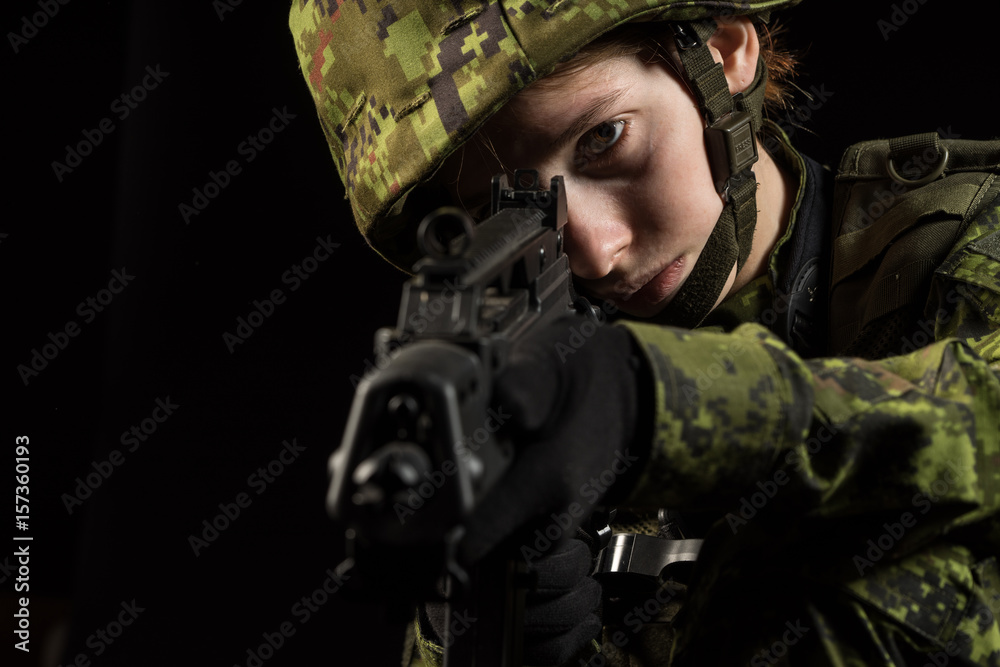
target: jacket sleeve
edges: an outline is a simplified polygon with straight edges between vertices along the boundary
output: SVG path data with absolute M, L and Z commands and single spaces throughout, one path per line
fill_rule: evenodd
M 963 471 L 962 482 L 945 494 L 935 494 L 937 507 L 949 507 L 955 515 L 940 527 L 978 520 L 995 513 L 1000 498 L 1000 285 L 1000 203 L 995 202 L 971 222 L 935 274 L 918 332 L 899 346 L 906 354 L 873 361 L 856 358 L 801 359 L 768 329 L 747 323 L 728 333 L 705 330 L 682 330 L 639 322 L 625 322 L 646 353 L 655 379 L 655 433 L 651 459 L 632 497 L 644 504 L 676 507 L 708 504 L 715 498 L 738 499 L 742 491 L 777 468 L 786 469 L 810 511 L 822 515 L 910 506 L 914 493 L 933 493 L 932 484 L 950 472 Z M 876 479 L 881 492 L 868 493 Z M 887 459 L 896 463 L 889 469 L 881 466 Z
M 682 331 L 629 323 L 647 353 L 656 381 L 655 435 L 650 460 L 632 496 L 635 505 L 724 509 L 758 481 L 771 478 L 777 469 L 785 470 L 789 479 L 782 484 L 796 487 L 800 510 L 823 516 L 910 507 L 915 493 L 934 494 L 938 508 L 948 507 L 954 516 L 941 526 L 979 520 L 996 512 L 1000 498 L 1000 370 L 976 354 L 976 348 L 997 347 L 1000 331 L 973 342 L 950 337 L 903 356 L 874 361 L 844 358 L 803 360 L 763 327 L 749 323 L 728 334 L 696 331 Z M 935 493 L 934 481 L 952 477 L 961 472 L 961 484 L 950 484 L 947 493 Z
M 829 579 L 855 599 L 879 609 L 877 617 L 906 626 L 912 644 L 923 650 L 954 644 L 956 652 L 973 661 L 1000 661 L 1000 589 L 996 556 L 1000 551 L 1000 226 L 998 208 L 989 209 L 972 223 L 935 275 L 920 331 L 900 346 L 907 353 L 874 361 L 855 358 L 801 358 L 766 328 L 746 323 L 727 333 L 705 330 L 686 331 L 634 322 L 625 323 L 646 352 L 655 383 L 654 437 L 649 459 L 626 505 L 717 512 L 734 536 L 748 526 L 795 527 L 795 535 L 819 536 L 827 550 L 810 554 Z M 951 577 L 956 599 L 904 603 L 900 593 Z M 862 619 L 873 636 L 886 638 L 878 620 Z M 926 608 L 961 608 L 961 613 L 930 615 Z M 850 648 L 828 649 L 850 665 Z M 830 619 L 814 609 L 817 624 Z M 777 540 L 785 545 L 795 537 L 786 535 Z

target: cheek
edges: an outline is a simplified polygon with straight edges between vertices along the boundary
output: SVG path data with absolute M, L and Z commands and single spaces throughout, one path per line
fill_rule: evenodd
M 675 134 L 667 141 L 660 142 L 654 151 L 650 166 L 642 176 L 643 189 L 651 193 L 655 203 L 655 228 L 662 233 L 668 233 L 679 242 L 701 246 L 714 227 L 723 209 L 722 201 L 714 187 L 704 145 L 702 127 L 696 126 Z

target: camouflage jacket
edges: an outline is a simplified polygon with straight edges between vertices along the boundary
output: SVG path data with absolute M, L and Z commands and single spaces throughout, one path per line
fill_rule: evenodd
M 822 185 L 809 195 L 806 160 L 786 148 L 785 158 L 800 176 L 800 191 L 789 230 L 770 256 L 770 272 L 721 304 L 708 326 L 689 332 L 637 322 L 627 323 L 646 350 L 656 378 L 656 432 L 652 458 L 631 498 L 632 505 L 716 513 L 699 558 L 699 573 L 673 629 L 672 665 L 891 665 L 1000 664 L 1000 514 L 1000 205 L 995 184 L 1000 143 L 952 142 L 948 176 L 918 188 L 901 188 L 885 177 L 886 155 L 901 146 L 883 141 L 853 146 L 842 160 L 832 195 L 835 225 L 819 238 L 834 239 L 820 255 L 817 285 L 805 293 L 829 308 L 803 317 L 813 320 L 806 337 L 790 335 L 785 274 L 811 239 L 795 239 L 795 228 L 809 198 L 823 199 Z M 959 154 L 973 153 L 989 166 L 975 169 Z M 867 234 L 857 246 L 843 241 L 853 234 Z M 964 193 L 953 201 L 941 193 L 950 189 Z M 632 631 L 624 627 L 618 641 L 628 643 Z
M 677 616 L 677 593 L 658 590 L 604 632 L 600 654 L 571 664 L 610 665 L 1000 665 L 1000 514 L 1000 202 L 997 198 L 998 143 L 953 142 L 947 176 L 922 187 L 902 187 L 885 177 L 886 158 L 917 146 L 872 142 L 849 148 L 835 177 L 798 155 L 783 141 L 771 148 L 799 178 L 799 191 L 787 231 L 770 256 L 769 272 L 727 299 L 704 326 L 692 332 L 638 321 L 624 322 L 644 347 L 655 377 L 657 414 L 652 455 L 628 504 L 635 509 L 667 507 L 708 519 L 697 571 Z M 668 612 L 664 632 L 649 631 Z

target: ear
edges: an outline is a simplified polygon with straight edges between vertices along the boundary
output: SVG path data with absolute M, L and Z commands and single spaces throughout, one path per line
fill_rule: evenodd
M 731 94 L 745 91 L 752 82 L 755 76 L 760 47 L 756 31 L 750 19 L 744 16 L 716 18 L 719 27 L 709 40 L 708 45 L 715 61 L 722 63 Z

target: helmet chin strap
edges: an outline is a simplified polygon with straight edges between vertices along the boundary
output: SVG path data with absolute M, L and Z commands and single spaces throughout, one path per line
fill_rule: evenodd
M 767 75 L 762 59 L 758 59 L 756 75 L 746 93 L 730 94 L 722 65 L 714 61 L 707 43 L 716 29 L 715 20 L 672 24 L 680 58 L 684 68 L 682 75 L 695 96 L 706 119 L 705 139 L 715 186 L 726 205 L 693 269 L 680 290 L 666 307 L 651 321 L 689 328 L 699 325 L 714 307 L 735 265 L 738 271 L 743 267 L 751 251 L 756 219 L 756 180 L 751 168 L 758 159 L 755 136 L 762 124 L 762 108 Z

